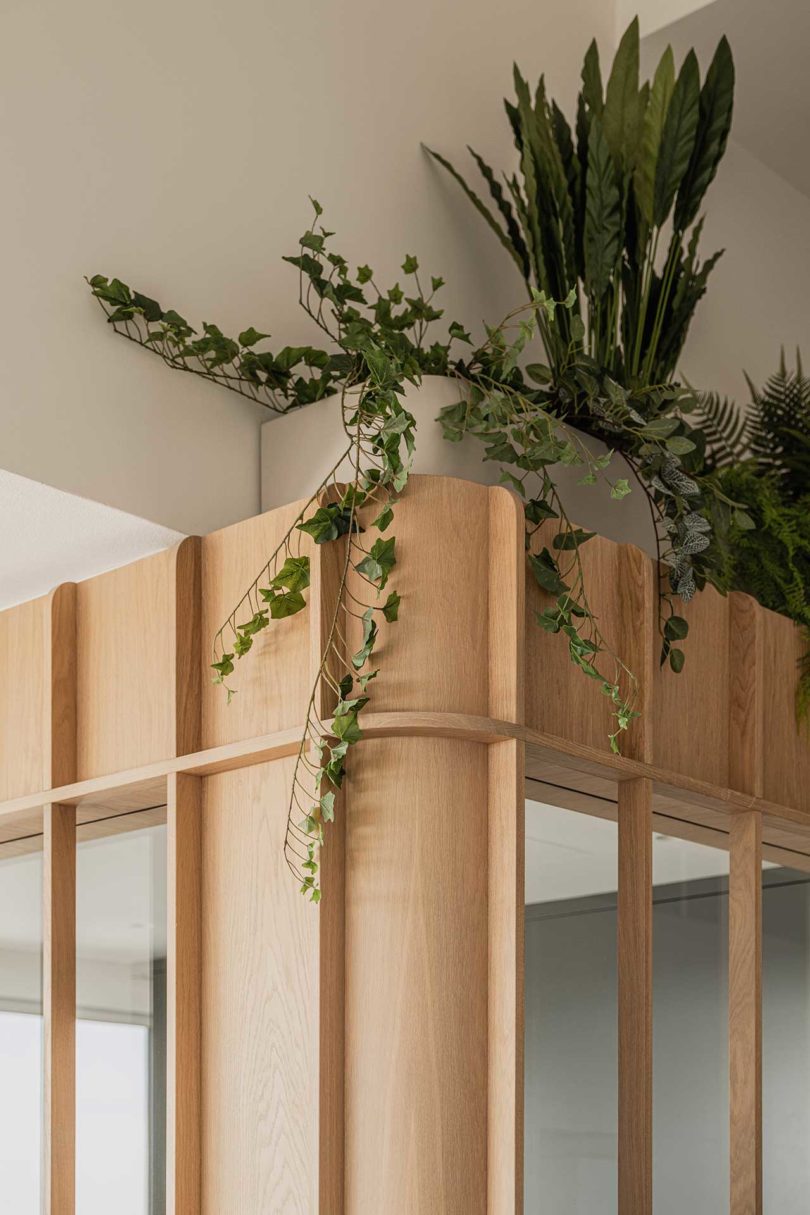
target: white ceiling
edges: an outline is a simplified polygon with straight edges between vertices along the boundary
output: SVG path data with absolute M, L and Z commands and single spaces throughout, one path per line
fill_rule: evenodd
M 806 195 L 810 195 L 810 161 L 802 139 L 810 121 L 810 88 L 808 84 L 807 54 L 810 43 L 810 5 L 804 0 L 717 0 L 646 38 L 643 50 L 648 68 L 670 42 L 679 61 L 690 47 L 695 46 L 704 72 L 719 39 L 725 33 L 730 41 L 735 60 L 737 81 L 732 137 L 748 151 Z
M 166 548 L 183 539 L 182 534 L 143 519 L 0 469 L 0 609 L 45 594 L 61 582 L 79 581 Z

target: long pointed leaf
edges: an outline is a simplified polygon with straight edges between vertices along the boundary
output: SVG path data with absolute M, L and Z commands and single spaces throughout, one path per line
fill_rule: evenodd
M 677 191 L 687 169 L 694 146 L 699 114 L 700 90 L 698 62 L 694 51 L 690 50 L 685 59 L 675 85 L 665 119 L 656 169 L 654 197 L 653 220 L 655 225 L 659 226 L 664 223 L 670 211 Z
M 638 18 L 634 18 L 623 35 L 617 51 L 607 85 L 603 117 L 605 138 L 618 164 L 630 167 L 637 152 L 641 117 L 639 91 L 639 27 Z
M 598 48 L 594 38 L 587 50 L 582 71 L 582 98 L 590 113 L 601 117 L 604 104 L 602 82 Z
M 498 180 L 490 167 L 474 149 L 468 146 L 468 150 L 474 159 L 489 188 L 492 197 L 506 225 L 509 238 L 521 261 L 524 278 L 528 281 L 530 277 L 530 265 L 528 251 L 513 210 Z
M 619 261 L 621 246 L 621 200 L 616 168 L 600 123 L 593 120 L 590 131 L 585 223 L 584 230 L 585 281 L 588 294 L 596 300 L 601 299 L 608 287 Z
M 732 120 L 735 77 L 734 61 L 728 41 L 724 36 L 718 45 L 700 94 L 699 121 L 694 147 L 684 179 L 679 189 L 674 218 L 675 227 L 682 232 L 694 221 L 706 191 L 716 173 L 718 165 L 725 151 Z
M 512 257 L 523 275 L 524 265 L 520 254 L 495 218 L 490 210 L 468 185 L 461 175 L 447 159 L 425 145 L 423 145 L 430 156 L 438 162 L 453 178 L 460 186 L 470 201 Z
M 636 197 L 643 217 L 649 226 L 654 223 L 654 195 L 657 163 L 666 116 L 675 84 L 675 68 L 672 48 L 668 45 L 657 67 L 642 127 L 641 144 L 634 179 Z

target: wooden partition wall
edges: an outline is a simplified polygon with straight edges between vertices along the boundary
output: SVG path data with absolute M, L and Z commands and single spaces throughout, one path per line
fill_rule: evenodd
M 323 901 L 318 909 L 300 897 L 283 861 L 282 846 L 292 763 L 338 577 L 333 546 L 314 547 L 310 610 L 266 630 L 237 671 L 233 704 L 209 680 L 210 639 L 288 526 L 294 506 L 275 511 L 0 614 L 1 691 L 0 842 L 45 831 L 46 1198 L 48 1215 L 74 1215 L 75 826 L 126 810 L 168 804 L 168 1210 L 174 1215 L 269 1215 L 273 1212 L 342 1215 L 515 1215 L 522 1210 L 524 769 L 560 805 L 598 808 L 619 820 L 619 1178 L 621 1215 L 649 1215 L 651 1208 L 651 833 L 655 824 L 717 843 L 731 851 L 730 1003 L 732 1215 L 753 1215 L 761 1205 L 759 875 L 763 855 L 810 869 L 810 748 L 794 726 L 793 697 L 799 643 L 792 625 L 742 596 L 704 592 L 689 607 L 688 661 L 680 677 L 657 668 L 653 564 L 635 549 L 595 538 L 582 553 L 601 628 L 640 679 L 643 715 L 628 734 L 624 756 L 610 754 L 605 699 L 570 665 L 563 644 L 534 625 L 542 593 L 525 586 L 521 506 L 509 491 L 443 478 L 416 477 L 396 513 L 401 620 L 381 632 L 380 673 L 323 858 Z

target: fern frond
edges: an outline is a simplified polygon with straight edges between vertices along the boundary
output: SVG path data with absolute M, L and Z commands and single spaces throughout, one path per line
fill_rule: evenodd
M 707 440 L 707 467 L 709 471 L 725 468 L 743 461 L 748 456 L 749 438 L 749 416 L 739 409 L 735 402 L 727 397 L 721 398 L 717 392 L 704 392 L 697 394 L 697 409 Z

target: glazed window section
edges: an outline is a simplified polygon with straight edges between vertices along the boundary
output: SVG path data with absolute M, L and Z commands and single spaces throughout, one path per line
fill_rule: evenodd
M 763 869 L 763 1167 L 764 1206 L 766 1210 L 789 1212 L 806 1210 L 810 1182 L 810 960 L 810 874 L 772 865 Z
M 166 921 L 166 828 L 151 813 L 151 826 L 134 829 L 143 815 L 128 815 L 119 822 L 124 829 L 112 836 L 79 842 L 77 851 L 76 1207 L 79 1215 L 165 1215 Z
M 525 1032 L 525 1210 L 536 1215 L 615 1215 L 617 1208 L 617 1017 L 616 902 L 618 859 L 618 830 L 615 822 L 540 803 L 526 801 Z
M 653 838 L 653 1198 L 656 1215 L 683 1215 L 684 1211 L 704 1212 L 729 1210 L 728 986 L 728 851 L 703 844 L 656 833 Z
M 43 1068 L 42 975 L 42 837 L 10 846 L 0 846 L 0 1174 L 1 1208 L 17 1215 L 40 1215 L 42 1182 Z

